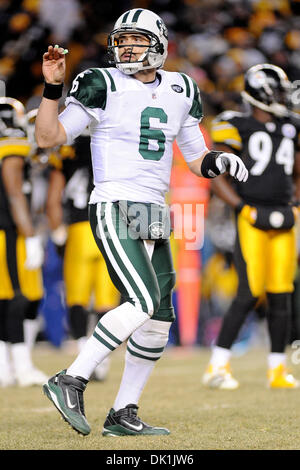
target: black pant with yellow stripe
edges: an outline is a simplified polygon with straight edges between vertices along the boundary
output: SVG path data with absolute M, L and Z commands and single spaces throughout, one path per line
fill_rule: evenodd
M 268 303 L 268 312 L 267 316 L 271 347 L 271 352 L 283 352 L 287 343 L 289 335 L 291 311 L 291 295 L 294 289 L 294 281 L 297 263 L 296 229 L 282 230 L 262 230 L 255 227 L 239 214 L 237 218 L 237 232 L 234 256 L 234 260 L 239 282 L 237 294 L 224 318 L 217 342 L 218 347 L 230 349 L 248 313 L 255 307 L 259 300 L 266 296 Z
M 0 229 L 0 330 L 0 340 L 12 343 L 24 342 L 23 322 L 25 318 L 32 318 L 33 311 L 37 312 L 39 302 L 43 295 L 43 289 L 42 274 L 40 269 L 30 271 L 25 268 L 26 251 L 25 250 L 25 241 L 24 237 L 17 234 L 15 228 L 9 228 L 5 229 Z

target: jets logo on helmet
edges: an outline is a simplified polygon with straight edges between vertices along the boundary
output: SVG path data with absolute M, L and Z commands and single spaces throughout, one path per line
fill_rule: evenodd
M 158 19 L 156 22 L 157 25 L 159 29 L 166 39 L 168 40 L 168 33 L 167 29 L 165 25 L 161 19 Z
M 290 113 L 288 109 L 290 99 L 291 85 L 286 74 L 280 67 L 269 64 L 260 64 L 250 68 L 246 73 L 245 78 L 245 88 L 242 94 L 243 99 L 254 106 L 280 117 L 286 116 Z
M 150 10 L 142 9 L 132 9 L 121 15 L 116 22 L 113 30 L 108 37 L 108 50 L 110 57 L 110 62 L 115 65 L 121 71 L 126 74 L 131 75 L 143 70 L 163 67 L 165 61 L 167 57 L 168 47 L 168 34 L 167 29 L 162 19 Z M 123 62 L 120 60 L 118 40 L 121 34 L 127 34 L 136 33 L 144 35 L 150 40 L 149 44 L 137 61 L 131 62 Z M 126 47 L 137 47 L 133 44 Z

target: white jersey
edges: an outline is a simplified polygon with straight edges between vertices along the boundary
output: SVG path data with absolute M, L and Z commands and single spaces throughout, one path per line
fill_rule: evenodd
M 186 160 L 191 161 L 199 157 L 206 148 L 199 127 L 199 122 L 202 117 L 202 110 L 199 91 L 196 82 L 186 75 L 174 72 L 158 71 L 159 85 L 155 88 L 143 83 L 131 76 L 126 75 L 115 68 L 92 68 L 78 75 L 74 81 L 66 102 L 78 105 L 88 114 L 91 139 L 91 152 L 95 187 L 90 198 L 90 202 L 126 200 L 164 204 L 166 193 L 169 189 L 170 176 L 172 164 L 174 139 L 178 136 L 178 144 L 189 145 L 189 132 L 193 127 L 193 149 L 183 153 Z M 59 117 L 68 134 L 68 119 L 65 112 Z

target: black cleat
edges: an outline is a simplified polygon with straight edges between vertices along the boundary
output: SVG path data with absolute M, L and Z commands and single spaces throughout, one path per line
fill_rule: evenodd
M 108 414 L 102 432 L 103 436 L 125 436 L 132 435 L 136 436 L 141 435 L 166 435 L 171 434 L 169 430 L 165 428 L 151 426 L 141 420 L 137 415 L 138 406 L 134 404 L 130 404 L 125 407 L 117 411 L 112 408 Z
M 73 377 L 67 374 L 65 369 L 49 379 L 47 383 L 43 385 L 43 390 L 45 394 L 50 399 L 61 414 L 65 421 L 69 423 L 74 430 L 83 435 L 88 435 L 91 430 L 85 416 L 84 410 L 83 393 L 87 384 L 89 382 L 81 377 Z

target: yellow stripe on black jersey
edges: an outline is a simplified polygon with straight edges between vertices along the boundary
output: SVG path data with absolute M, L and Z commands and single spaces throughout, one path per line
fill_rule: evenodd
M 242 146 L 242 142 L 241 137 L 237 128 L 233 125 L 227 121 L 223 120 L 218 121 L 214 120 L 212 124 L 211 134 L 212 138 L 215 143 L 220 143 L 225 144 L 237 150 L 241 150 Z
M 30 154 L 31 146 L 27 138 L 23 137 L 17 138 L 19 137 L 2 137 L 0 140 L 0 159 L 4 158 L 8 156 L 16 156 L 14 155 L 26 157 Z
M 213 121 L 211 135 L 215 144 L 222 144 L 230 146 L 239 156 L 243 161 L 249 172 L 249 176 L 246 182 L 233 181 L 235 188 L 240 197 L 248 204 L 274 207 L 288 205 L 291 201 L 293 190 L 293 169 L 298 143 L 298 134 L 300 130 L 300 116 L 289 116 L 282 118 L 271 116 L 267 122 L 258 121 L 251 113 L 242 113 L 227 111 L 221 114 Z

